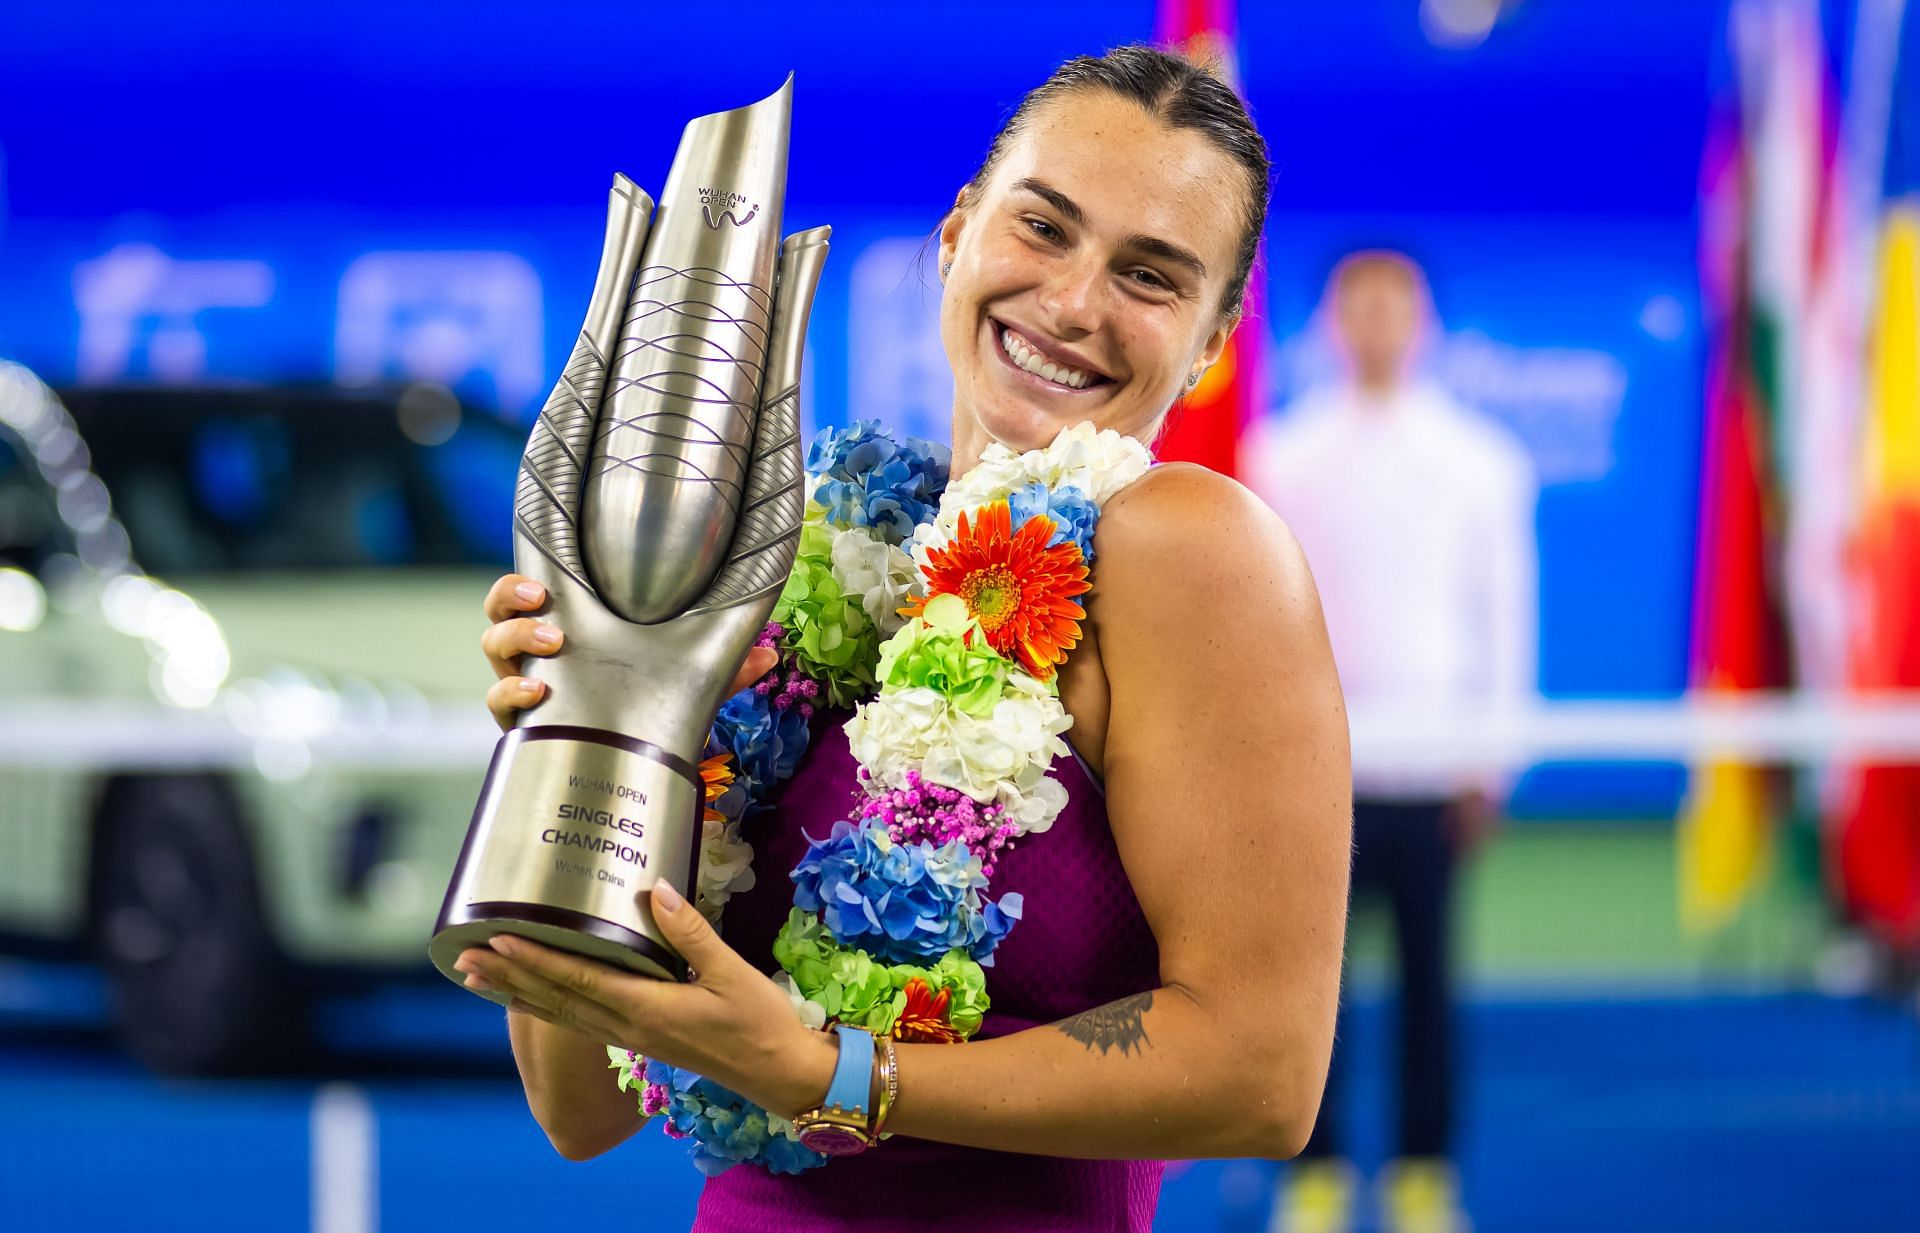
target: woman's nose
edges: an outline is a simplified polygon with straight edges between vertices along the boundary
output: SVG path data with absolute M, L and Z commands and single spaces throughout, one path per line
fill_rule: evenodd
M 1060 262 L 1041 290 L 1040 304 L 1050 318 L 1045 324 L 1064 340 L 1092 333 L 1097 327 L 1104 309 L 1105 271 L 1103 262 L 1087 257 Z

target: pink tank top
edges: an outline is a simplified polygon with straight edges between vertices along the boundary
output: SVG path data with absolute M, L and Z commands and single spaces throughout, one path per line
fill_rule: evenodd
M 1164 1164 L 1157 1161 L 1093 1161 L 980 1150 L 896 1136 L 874 1149 L 795 1176 L 776 1176 L 750 1164 L 737 1166 L 705 1183 L 693 1233 L 823 1233 L 828 1230 L 916 1233 L 1043 1233 L 1151 1231 Z M 987 979 L 992 1004 L 978 1036 L 994 1038 L 1055 1021 L 1159 985 L 1157 946 L 1124 872 L 1110 831 L 1101 789 L 1073 754 L 1058 758 L 1052 771 L 1069 792 L 1069 802 L 1048 832 L 1028 839 L 999 861 L 991 893 L 1021 892 L 1026 898 L 1023 918 L 996 951 Z M 822 837 L 853 803 L 856 767 L 843 732 L 847 711 L 822 711 L 812 721 L 812 744 L 795 776 L 769 799 L 772 808 L 747 824 L 759 877 L 755 889 L 728 902 L 723 934 L 748 960 L 772 972 L 771 942 L 791 907 L 790 871 L 807 850 L 802 831 Z

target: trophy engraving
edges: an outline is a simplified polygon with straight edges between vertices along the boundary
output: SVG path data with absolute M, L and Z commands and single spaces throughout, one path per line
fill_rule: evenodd
M 450 980 L 460 951 L 505 931 L 661 978 L 685 979 L 685 964 L 660 938 L 643 893 L 661 878 L 691 895 L 705 799 L 697 764 L 724 692 L 764 624 L 792 565 L 804 501 L 798 394 L 805 326 L 830 234 L 823 226 L 778 239 L 785 185 L 792 78 L 771 96 L 747 107 L 694 119 L 684 132 L 658 206 L 627 177 L 615 176 L 599 271 L 579 339 L 528 439 L 515 494 L 515 568 L 547 586 L 549 617 L 568 634 L 560 654 L 526 662 L 524 673 L 548 683 L 547 695 L 498 743 L 428 951 Z

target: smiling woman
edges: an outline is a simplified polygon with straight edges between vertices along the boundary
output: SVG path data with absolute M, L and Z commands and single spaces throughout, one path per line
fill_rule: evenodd
M 511 1037 L 532 1110 L 561 1153 L 583 1159 L 619 1144 L 646 1115 L 664 1111 L 710 1173 L 696 1229 L 1150 1229 L 1165 1157 L 1294 1155 L 1310 1132 L 1330 1056 L 1346 907 L 1351 806 L 1345 714 L 1311 576 L 1287 528 L 1233 480 L 1180 464 L 1148 467 L 1144 447 L 1235 327 L 1267 201 L 1266 148 L 1238 98 L 1203 68 L 1155 49 L 1131 47 L 1067 63 L 1022 103 L 940 227 L 943 338 L 955 379 L 952 467 L 944 495 L 873 460 L 923 455 L 857 429 L 816 445 L 812 533 L 834 546 L 825 573 L 892 636 L 862 670 L 880 694 L 857 711 L 812 707 L 806 751 L 750 830 L 759 880 L 727 904 L 725 940 L 664 882 L 651 893 L 656 920 L 699 975 L 688 984 L 653 983 L 511 937 L 460 958 L 470 984 L 512 994 Z M 519 671 L 520 656 L 553 654 L 561 636 L 525 615 L 544 603 L 537 584 L 508 575 L 489 594 L 485 648 L 499 676 L 488 703 L 503 721 L 544 697 Z M 771 627 L 735 687 L 780 667 L 762 696 L 786 708 L 809 670 L 803 632 Z M 900 553 L 913 589 L 895 596 L 885 567 L 856 584 L 841 534 Z M 825 499 L 830 486 L 921 511 L 912 530 L 842 521 L 866 501 Z
M 984 163 L 960 193 L 940 232 L 943 278 L 942 333 L 956 383 L 955 468 L 962 471 L 990 439 L 1021 449 L 1045 445 L 1062 426 L 1085 420 L 1148 440 L 1171 404 L 1220 354 L 1236 324 L 1267 207 L 1269 164 L 1265 145 L 1236 95 L 1205 71 L 1175 56 L 1126 47 L 1103 57 L 1071 61 L 1028 96 L 996 137 Z

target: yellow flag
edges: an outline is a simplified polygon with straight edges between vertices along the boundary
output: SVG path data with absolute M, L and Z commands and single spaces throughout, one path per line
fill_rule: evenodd
M 1761 767 L 1721 759 L 1696 768 L 1677 831 L 1680 919 L 1688 932 L 1708 933 L 1726 924 L 1755 889 L 1771 874 L 1771 803 L 1767 772 Z

